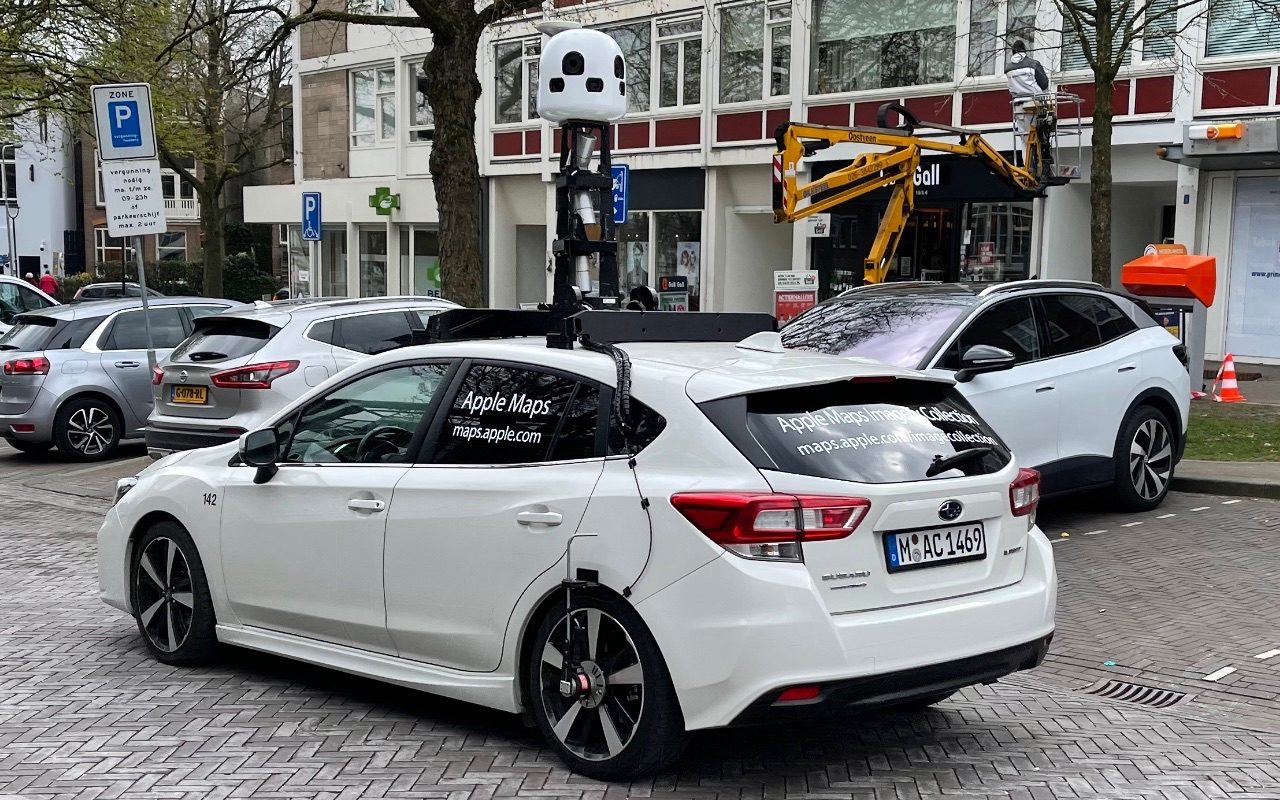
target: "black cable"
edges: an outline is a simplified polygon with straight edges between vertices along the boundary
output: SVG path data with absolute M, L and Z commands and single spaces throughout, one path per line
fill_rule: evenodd
M 585 334 L 578 338 L 583 348 L 610 356 L 615 363 L 617 387 L 613 395 L 612 412 L 619 425 L 628 459 L 628 463 L 642 507 L 646 515 L 649 537 L 646 558 L 637 576 L 622 591 L 623 596 L 629 598 L 635 585 L 646 572 L 652 556 L 654 540 L 654 530 L 649 500 L 644 494 L 640 486 L 636 469 L 636 452 L 633 447 L 632 437 L 636 429 L 631 414 L 631 362 L 627 353 L 613 344 L 592 342 Z

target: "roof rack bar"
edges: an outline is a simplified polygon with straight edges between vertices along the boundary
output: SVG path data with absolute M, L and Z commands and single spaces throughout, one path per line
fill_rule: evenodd
M 616 311 L 583 311 L 564 319 L 564 335 L 574 339 L 584 335 L 597 343 L 652 342 L 738 342 L 756 333 L 777 331 L 776 318 L 766 313 L 728 312 Z
M 1107 289 L 1100 284 L 1092 281 L 1057 279 L 1027 279 L 1003 283 L 987 287 L 980 292 L 978 296 L 985 296 L 1028 288 L 1064 289 L 1068 288 Z
M 539 310 L 484 309 L 457 308 L 431 315 L 426 322 L 426 339 L 429 343 L 485 339 L 495 339 L 546 335 L 551 331 L 552 317 L 551 312 Z

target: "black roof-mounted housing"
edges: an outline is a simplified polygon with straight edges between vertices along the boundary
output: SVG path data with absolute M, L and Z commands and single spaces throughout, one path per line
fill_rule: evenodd
M 467 340 L 546 336 L 550 347 L 571 348 L 583 335 L 598 344 L 631 342 L 737 342 L 759 332 L 771 332 L 777 329 L 775 317 L 765 313 L 741 313 L 583 310 L 566 317 L 547 310 L 455 309 L 435 314 L 427 320 L 426 340 L 431 343 Z

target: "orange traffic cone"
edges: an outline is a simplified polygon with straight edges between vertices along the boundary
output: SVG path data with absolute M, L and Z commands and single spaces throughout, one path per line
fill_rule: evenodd
M 1215 379 L 1213 390 L 1213 399 L 1217 402 L 1232 403 L 1245 401 L 1245 397 L 1239 391 L 1232 353 L 1228 353 L 1225 357 Z

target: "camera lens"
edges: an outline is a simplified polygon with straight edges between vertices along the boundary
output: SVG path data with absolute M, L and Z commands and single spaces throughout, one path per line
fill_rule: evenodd
M 577 51 L 570 51 L 563 56 L 562 63 L 562 73 L 565 75 L 580 75 L 584 73 L 585 67 L 584 59 L 581 53 Z
M 615 56 L 614 67 L 615 77 L 620 79 L 624 78 L 624 62 L 621 56 Z

